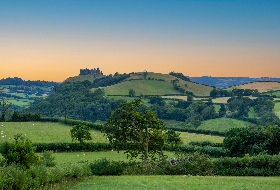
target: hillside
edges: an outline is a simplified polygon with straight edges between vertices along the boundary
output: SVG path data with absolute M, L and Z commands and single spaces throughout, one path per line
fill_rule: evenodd
M 235 88 L 240 89 L 256 89 L 261 93 L 266 92 L 272 90 L 280 90 L 280 82 L 252 82 L 254 83 L 249 83 L 237 86 L 234 86 L 227 89 L 230 90 L 231 90 Z

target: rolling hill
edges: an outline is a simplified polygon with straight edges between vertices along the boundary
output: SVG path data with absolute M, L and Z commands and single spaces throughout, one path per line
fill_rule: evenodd
M 272 90 L 280 90 L 280 82 L 252 82 L 254 83 L 249 83 L 237 86 L 235 86 L 227 88 L 229 90 L 231 90 L 235 88 L 238 89 L 256 89 L 261 93 L 266 92 Z

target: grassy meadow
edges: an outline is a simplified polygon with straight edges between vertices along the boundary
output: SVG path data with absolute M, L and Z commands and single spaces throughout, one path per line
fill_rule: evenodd
M 278 117 L 280 117 L 280 102 L 276 102 L 275 105 L 274 110 L 273 110 Z
M 196 128 L 198 129 L 207 130 L 211 130 L 215 131 L 224 132 L 232 128 L 240 128 L 245 127 L 251 125 L 255 125 L 251 123 L 243 121 L 230 118 L 216 118 L 218 119 L 213 119 L 204 121 L 203 120 L 201 125 Z
M 7 136 L 3 138 L 8 141 L 12 141 L 15 134 L 23 134 L 23 136 L 29 139 L 33 142 L 40 143 L 66 142 L 70 142 L 72 141 L 70 133 L 70 130 L 73 128 L 70 126 L 62 123 L 44 122 L 4 122 L 3 125 L 4 126 L 0 128 L 1 131 L 3 131 L 3 135 Z M 101 132 L 97 130 L 91 130 L 92 139 L 91 142 L 108 142 Z
M 261 190 L 265 189 L 270 190 L 275 190 L 279 189 L 280 183 L 280 177 L 227 177 L 217 176 L 219 177 L 209 176 L 206 177 L 202 176 L 171 176 L 165 175 L 167 176 L 94 176 L 90 177 L 84 181 L 79 183 L 70 189 L 84 190 L 91 189 L 101 189 L 128 190 L 135 189 L 158 190 L 168 189 L 172 190 L 183 189 L 216 190 L 222 190 L 226 189 L 231 190 L 254 190 Z
M 23 136 L 29 139 L 33 142 L 39 143 L 68 142 L 73 142 L 70 135 L 70 131 L 73 127 L 63 123 L 45 122 L 4 122 L 2 128 L 1 126 L 0 130 L 4 132 L 0 135 L 5 137 L 1 140 L 13 141 L 14 134 L 23 134 Z M 183 143 L 186 144 L 192 141 L 203 141 L 208 140 L 214 142 L 222 142 L 224 137 L 215 136 L 200 134 L 181 132 L 181 135 Z M 97 130 L 91 130 L 92 139 L 91 142 L 108 142 L 106 138 L 102 132 Z

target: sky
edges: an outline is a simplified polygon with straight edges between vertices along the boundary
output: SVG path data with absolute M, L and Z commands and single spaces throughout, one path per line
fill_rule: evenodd
M 0 78 L 19 77 L 25 80 L 43 80 L 60 82 L 69 77 L 78 76 L 80 69 L 91 69 L 99 67 L 105 75 L 120 73 L 141 72 L 146 71 L 166 74 L 172 71 L 182 73 L 186 76 L 195 77 L 205 76 L 220 77 L 280 77 L 280 0 L 188 0 L 182 1 L 160 0 L 74 0 L 0 0 Z

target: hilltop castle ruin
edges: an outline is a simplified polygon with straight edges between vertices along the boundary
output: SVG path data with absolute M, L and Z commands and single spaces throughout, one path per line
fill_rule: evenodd
M 90 70 L 86 68 L 87 69 L 80 69 L 80 74 L 78 75 L 87 75 L 92 74 L 90 75 L 98 76 L 103 75 L 103 72 L 98 69 L 100 68 L 95 69 L 95 68 Z

